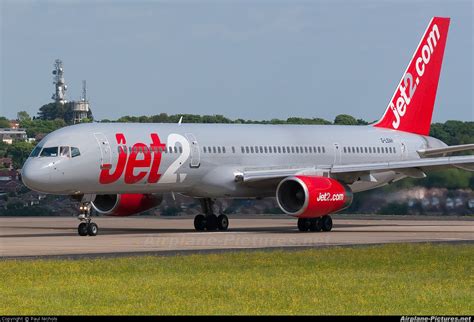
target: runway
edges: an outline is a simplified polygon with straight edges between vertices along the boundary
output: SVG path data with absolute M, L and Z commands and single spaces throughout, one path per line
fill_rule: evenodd
M 99 235 L 94 237 L 81 237 L 77 235 L 78 220 L 73 217 L 0 217 L 0 258 L 62 257 L 75 258 L 105 256 L 125 256 L 145 254 L 172 254 L 202 252 L 214 252 L 247 249 L 301 249 L 311 247 L 417 242 L 461 242 L 472 243 L 474 239 L 474 218 L 422 218 L 373 216 L 369 217 L 355 217 L 348 215 L 333 215 L 334 227 L 331 232 L 298 232 L 295 218 L 275 216 L 236 216 L 230 216 L 230 229 L 225 232 L 194 232 L 192 217 L 167 218 L 159 217 L 134 217 L 126 218 L 98 217 L 93 220 L 99 225 Z

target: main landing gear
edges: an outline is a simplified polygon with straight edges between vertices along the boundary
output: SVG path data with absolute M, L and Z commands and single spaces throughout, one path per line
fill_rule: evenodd
M 209 198 L 200 199 L 202 210 L 204 214 L 197 215 L 194 219 L 194 226 L 197 231 L 205 231 L 203 230 L 212 231 L 219 230 L 224 231 L 228 229 L 229 224 L 229 220 L 227 216 L 223 214 L 221 214 L 218 216 L 215 214 L 213 209 L 214 201 Z
M 323 231 L 327 232 L 331 231 L 333 226 L 332 219 L 329 215 L 327 215 L 322 217 L 316 218 L 298 218 L 298 227 L 299 231 L 305 232 L 306 231 L 316 232 Z
M 81 222 L 78 226 L 78 234 L 81 236 L 85 236 L 87 235 L 92 236 L 96 236 L 98 232 L 98 225 L 91 221 L 90 211 L 91 207 L 90 203 L 81 203 L 80 208 L 80 214 L 78 218 Z

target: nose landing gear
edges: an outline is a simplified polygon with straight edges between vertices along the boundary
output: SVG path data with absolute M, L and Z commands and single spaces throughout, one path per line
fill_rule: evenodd
M 81 236 L 85 236 L 87 235 L 92 236 L 96 236 L 98 232 L 98 225 L 91 221 L 91 217 L 90 212 L 91 207 L 90 203 L 81 203 L 80 208 L 80 214 L 78 218 L 81 222 L 78 226 L 78 234 Z

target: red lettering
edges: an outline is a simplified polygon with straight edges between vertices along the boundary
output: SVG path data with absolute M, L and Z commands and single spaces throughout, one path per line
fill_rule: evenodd
M 143 143 L 138 143 L 134 144 L 129 153 L 127 151 L 125 134 L 120 133 L 116 133 L 116 141 L 119 147 L 118 161 L 114 171 L 111 173 L 112 165 L 110 164 L 103 164 L 100 172 L 99 181 L 102 184 L 108 184 L 118 181 L 125 170 L 124 182 L 127 184 L 133 184 L 138 182 L 144 178 L 150 169 L 150 171 L 147 183 L 157 183 L 161 176 L 159 172 L 162 156 L 162 152 L 166 147 L 164 143 L 161 143 L 159 136 L 155 133 L 151 133 L 151 142 L 150 147 Z M 134 175 L 134 171 L 137 168 L 146 168 Z M 143 154 L 143 158 L 138 158 L 139 154 Z M 153 156 L 153 163 L 152 160 L 152 154 Z
M 114 172 L 111 173 L 112 164 L 103 164 L 102 167 L 99 178 L 99 182 L 102 184 L 109 184 L 114 182 L 118 180 L 121 176 L 125 167 L 127 160 L 127 153 L 126 148 L 120 146 L 120 152 L 119 152 L 117 165 Z M 121 133 L 117 133 L 116 138 L 117 144 L 126 144 L 125 136 Z
M 137 143 L 132 147 L 132 152 L 129 156 L 125 173 L 125 177 L 124 182 L 127 184 L 132 184 L 136 183 L 141 180 L 147 175 L 147 171 L 141 171 L 136 175 L 134 175 L 134 168 L 150 168 L 151 156 L 150 151 L 146 145 L 142 143 Z M 143 159 L 136 159 L 139 153 L 143 153 Z
M 161 162 L 162 153 L 162 149 L 165 149 L 165 144 L 161 143 L 159 137 L 156 133 L 152 133 L 151 135 L 152 143 L 150 146 L 154 156 L 152 165 L 148 179 L 149 184 L 150 183 L 157 183 L 161 176 L 162 175 L 158 173 Z

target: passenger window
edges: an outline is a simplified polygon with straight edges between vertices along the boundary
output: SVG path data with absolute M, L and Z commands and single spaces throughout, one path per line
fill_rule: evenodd
M 44 148 L 41 152 L 41 157 L 57 157 L 58 155 L 58 147 L 50 147 L 48 148 Z
M 254 153 L 254 149 L 252 145 L 250 148 L 251 153 Z
M 207 153 L 206 148 L 204 145 L 203 149 L 203 153 Z
M 221 153 L 221 147 L 217 147 L 217 152 L 220 153 Z
M 249 147 L 247 146 L 245 147 L 246 153 L 250 153 Z
M 235 153 L 235 148 L 236 147 L 232 146 L 232 153 Z
M 70 157 L 70 150 L 69 146 L 63 146 L 61 147 L 60 148 L 60 156 L 65 157 Z
M 41 152 L 42 146 L 36 146 L 33 150 L 30 155 L 30 157 L 35 157 L 39 156 L 40 152 Z
M 212 149 L 213 153 L 217 153 L 217 150 L 215 146 L 213 146 Z
M 264 147 L 260 146 L 260 153 L 263 153 L 263 148 Z
M 266 145 L 264 148 L 264 153 L 268 153 L 268 148 Z
M 226 153 L 225 147 L 222 147 L 222 152 L 225 153 Z
M 80 152 L 78 148 L 76 147 L 71 147 L 71 157 L 73 158 L 79 156 L 80 156 Z

